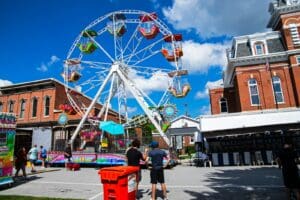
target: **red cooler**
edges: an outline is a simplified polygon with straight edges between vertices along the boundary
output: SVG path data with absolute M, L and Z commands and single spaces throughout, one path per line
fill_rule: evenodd
M 126 166 L 119 166 L 115 167 L 111 167 L 103 168 L 97 173 L 100 175 L 102 184 L 103 184 L 104 196 L 103 200 L 135 200 L 136 198 L 136 192 L 135 188 L 139 169 L 138 167 Z

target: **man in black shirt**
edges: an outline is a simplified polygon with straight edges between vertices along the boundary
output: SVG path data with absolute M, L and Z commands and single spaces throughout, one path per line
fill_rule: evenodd
M 144 155 L 137 149 L 140 147 L 140 141 L 138 139 L 134 139 L 132 142 L 131 146 L 128 150 L 127 148 L 126 154 L 127 162 L 128 166 L 134 166 L 139 167 L 138 178 L 137 176 L 136 192 L 138 192 L 138 185 L 141 180 L 141 176 L 140 161 L 141 160 L 145 161 L 146 159 L 147 148 L 145 151 L 146 151 Z
M 300 199 L 300 181 L 298 173 L 298 166 L 297 168 L 298 157 L 297 152 L 293 149 L 291 144 L 287 141 L 282 150 L 279 154 L 277 160 L 279 166 L 282 170 L 282 172 L 284 184 L 287 190 L 287 195 L 289 200 L 290 198 L 291 191 L 295 192 L 297 196 L 297 199 Z
M 71 145 L 69 142 L 67 146 L 65 149 L 64 155 L 65 161 L 65 167 L 67 170 L 67 163 L 73 162 L 72 161 L 72 152 Z

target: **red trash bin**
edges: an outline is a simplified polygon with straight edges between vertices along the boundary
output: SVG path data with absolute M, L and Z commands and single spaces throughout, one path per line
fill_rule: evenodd
M 135 188 L 139 169 L 138 167 L 128 166 L 118 166 L 114 167 L 109 167 L 100 169 L 98 173 L 101 179 L 101 181 L 103 185 L 104 196 L 103 200 L 135 200 L 136 198 L 136 190 Z

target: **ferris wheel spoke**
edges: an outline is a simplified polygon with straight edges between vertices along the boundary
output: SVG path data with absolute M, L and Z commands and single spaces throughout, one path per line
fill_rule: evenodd
M 164 38 L 160 39 L 145 47 L 138 51 L 136 51 L 129 55 L 124 58 L 124 61 L 129 64 L 128 60 L 129 61 L 130 61 L 129 58 L 131 59 L 133 57 L 138 57 L 140 60 L 140 58 L 144 59 L 143 58 L 147 57 L 148 58 L 153 56 L 153 55 L 158 53 L 159 51 L 160 53 L 160 49 L 158 50 L 152 50 L 152 49 L 160 44 L 163 40 L 163 39 Z M 141 62 L 138 62 L 134 64 L 140 63 Z M 146 55 L 151 54 L 148 56 Z M 143 60 L 144 61 L 146 59 Z
M 140 44 L 142 39 L 143 39 L 142 37 L 138 37 L 138 33 L 141 23 L 141 21 L 139 21 L 139 22 L 130 38 L 125 46 L 124 51 L 125 53 L 129 47 L 130 43 L 131 44 L 134 46 L 134 39 L 136 39 L 138 41 L 136 46 L 135 46 L 133 50 L 134 53 Z M 131 58 L 129 58 L 127 63 L 129 63 L 129 62 Z
M 94 38 L 89 36 L 90 40 L 92 40 L 97 46 L 98 47 L 99 47 L 104 54 L 113 62 L 114 62 L 114 60 L 111 56 L 102 46 L 102 45 L 99 44 Z
M 140 59 L 134 63 L 132 64 L 135 65 L 136 65 L 145 61 L 146 60 L 147 60 L 153 56 L 161 52 L 159 51 L 161 50 L 156 50 L 158 51 L 150 51 L 148 56 L 145 56 L 144 54 L 143 58 Z
M 140 38 L 136 38 L 137 42 L 137 43 L 133 48 L 130 54 L 129 58 L 127 58 L 126 64 L 130 63 L 132 58 L 134 57 L 135 53 L 140 45 L 143 39 L 142 37 L 138 37 Z

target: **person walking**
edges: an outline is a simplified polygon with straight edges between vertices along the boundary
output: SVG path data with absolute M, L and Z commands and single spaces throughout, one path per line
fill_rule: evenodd
M 73 161 L 72 158 L 72 152 L 71 145 L 72 144 L 68 143 L 66 148 L 65 149 L 64 155 L 65 161 L 65 168 L 68 169 L 67 166 L 68 168 L 68 163 L 72 162 Z
M 16 179 L 18 176 L 18 172 L 19 174 L 20 169 L 22 169 L 24 179 L 26 180 L 27 179 L 26 170 L 27 156 L 25 147 L 23 147 L 19 149 L 16 155 L 15 168 L 16 168 L 15 177 Z
M 134 139 L 131 144 L 131 147 L 126 150 L 126 157 L 128 166 L 134 166 L 139 168 L 139 170 L 136 185 L 136 192 L 137 194 L 138 190 L 138 188 L 139 182 L 141 181 L 142 175 L 141 176 L 140 160 L 146 161 L 146 157 L 147 149 L 146 149 L 144 154 L 143 154 L 137 149 L 140 148 L 140 142 L 138 139 Z M 138 198 L 140 197 L 136 194 L 136 196 Z
M 45 168 L 46 167 L 45 162 L 46 164 L 47 152 L 46 148 L 44 148 L 42 144 L 40 147 L 40 158 L 42 162 L 42 168 Z
M 36 143 L 29 151 L 28 153 L 29 155 L 29 159 L 31 164 L 31 168 L 32 168 L 31 172 L 36 172 L 35 168 L 35 164 L 38 158 L 38 151 Z
M 287 142 L 286 142 L 283 147 L 282 151 L 279 154 L 277 158 L 277 162 L 279 166 L 282 170 L 283 180 L 285 187 L 286 187 L 287 199 L 291 199 L 291 192 L 295 192 L 296 196 L 297 196 L 297 200 L 300 200 L 300 182 L 299 177 L 297 164 L 298 160 L 297 152 L 292 147 L 291 143 Z
M 150 147 L 151 145 L 152 149 L 148 154 L 147 161 L 151 158 L 152 167 L 150 172 L 150 176 L 152 187 L 151 199 L 154 200 L 156 199 L 156 186 L 158 182 L 161 184 L 161 188 L 163 193 L 163 199 L 166 200 L 167 200 L 167 194 L 165 181 L 164 176 L 164 169 L 167 164 L 169 163 L 169 159 L 166 152 L 160 149 L 159 150 L 159 146 L 158 142 L 154 141 L 152 141 Z M 166 164 L 164 167 L 163 162 L 163 158 L 167 158 L 167 162 Z

